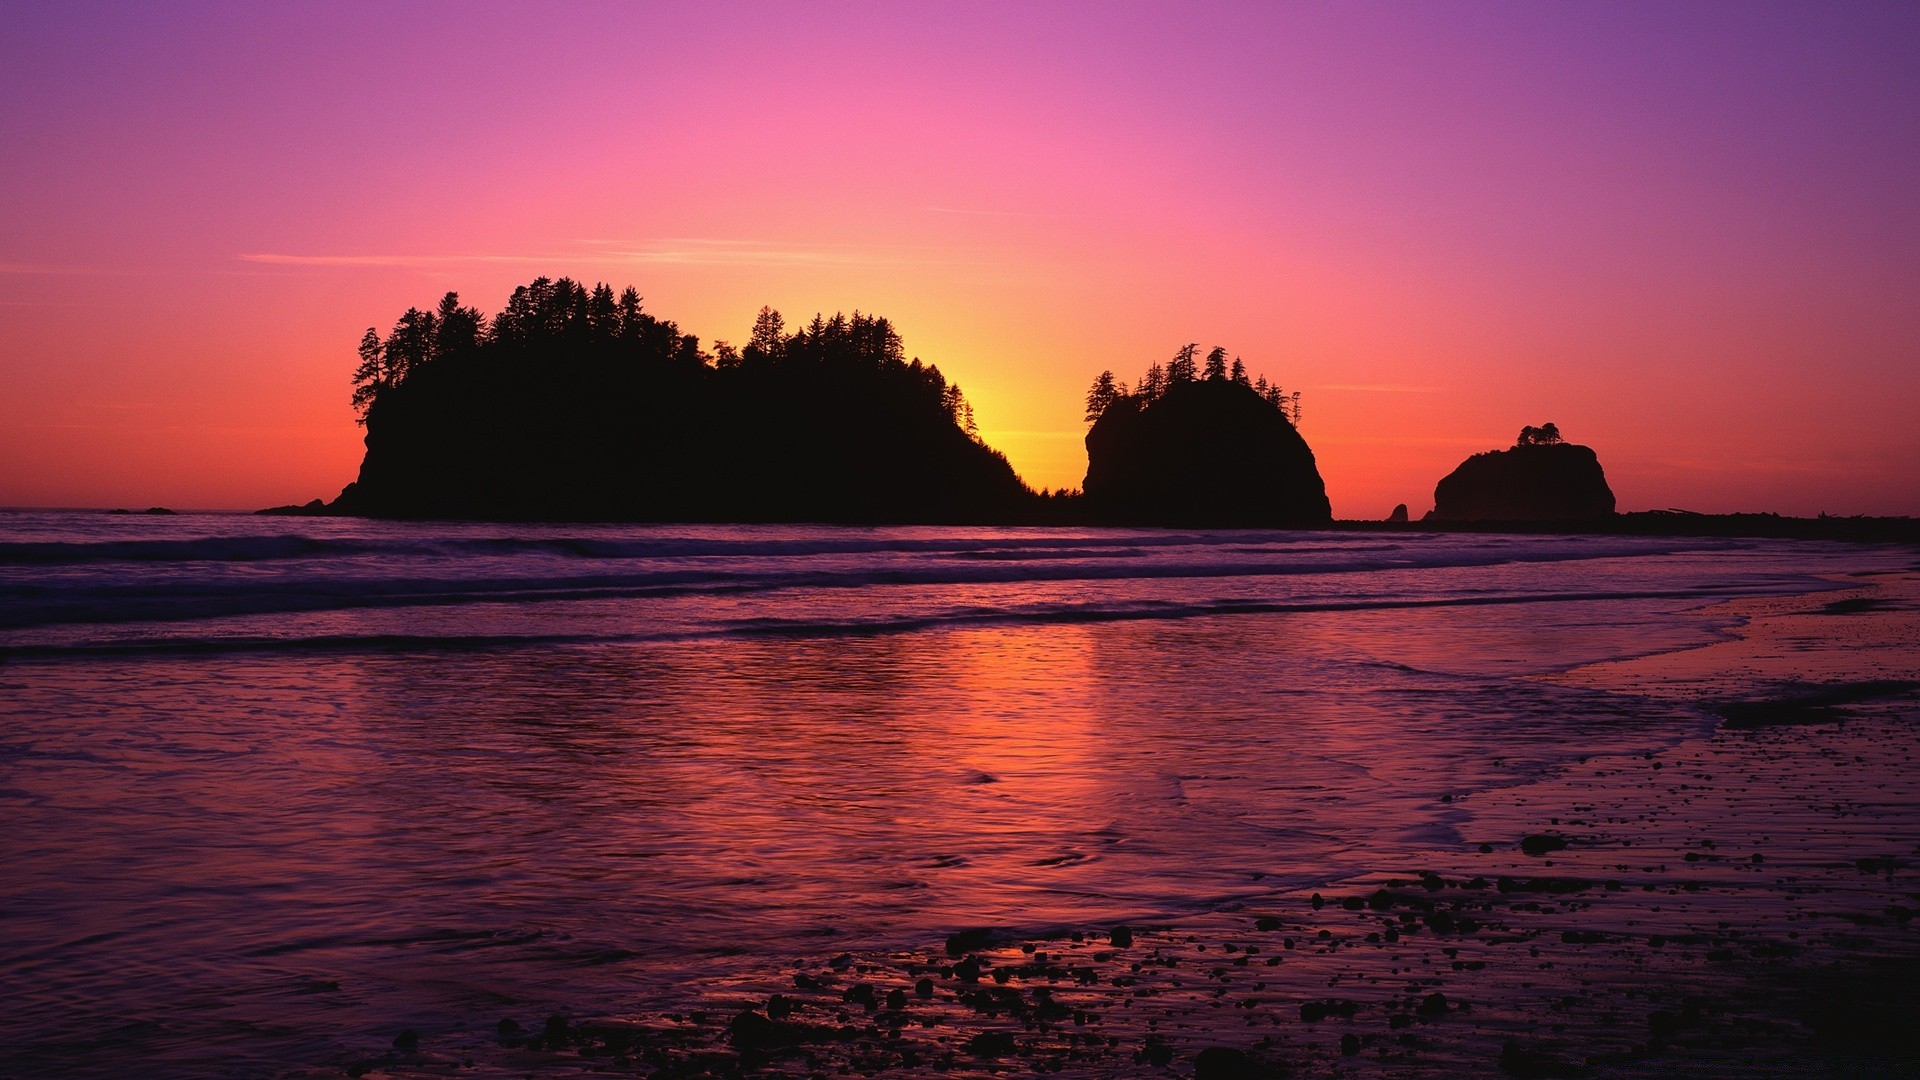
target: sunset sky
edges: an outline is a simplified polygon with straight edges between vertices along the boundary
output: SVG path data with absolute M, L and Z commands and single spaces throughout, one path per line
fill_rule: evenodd
M 1903 3 L 761 5 L 757 4 L 125 5 L 6 3 L 0 20 L 0 505 L 246 508 L 332 496 L 354 475 L 362 451 L 348 396 L 359 335 L 449 291 L 492 313 L 515 285 L 542 274 L 638 286 L 650 311 L 703 338 L 742 342 L 763 303 L 796 320 L 835 310 L 879 312 L 968 392 L 984 435 L 1034 487 L 1077 486 L 1085 468 L 1082 395 L 1103 367 L 1130 380 L 1189 341 L 1220 345 L 1303 398 L 1303 421 L 1338 517 L 1382 517 L 1399 501 L 1423 513 L 1438 479 L 1471 452 L 1509 445 L 1521 425 L 1548 422 L 1599 452 L 1622 509 L 1920 514 L 1920 4 Z

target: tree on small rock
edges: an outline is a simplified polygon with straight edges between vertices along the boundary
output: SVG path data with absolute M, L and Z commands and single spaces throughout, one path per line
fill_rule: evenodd
M 1544 446 L 1555 445 L 1564 441 L 1555 423 L 1550 422 L 1538 427 L 1529 425 L 1523 427 L 1516 442 L 1516 446 Z
M 1097 377 L 1086 398 L 1086 421 L 1093 422 L 1116 400 L 1125 394 L 1117 383 L 1111 370 L 1105 370 Z

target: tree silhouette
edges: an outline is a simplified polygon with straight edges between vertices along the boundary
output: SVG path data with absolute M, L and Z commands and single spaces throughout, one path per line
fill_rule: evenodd
M 1196 359 L 1197 343 L 1190 343 L 1179 350 L 1169 364 L 1167 370 L 1169 385 L 1195 381 L 1197 377 Z
M 1168 382 L 1165 369 L 1156 361 L 1147 370 L 1140 382 L 1138 390 L 1141 397 L 1150 402 L 1159 398 L 1165 392 Z
M 360 363 L 353 376 L 352 402 L 358 423 L 364 425 L 367 413 L 373 403 L 388 387 L 384 362 L 384 346 L 376 328 L 368 327 L 358 348 Z
M 373 328 L 362 337 L 351 397 L 359 419 L 369 427 L 368 456 L 344 511 L 396 516 L 574 517 L 661 520 L 1004 520 L 1030 496 L 1003 457 L 981 444 L 973 406 L 936 366 L 906 359 L 901 336 L 888 319 L 862 312 L 821 314 L 792 334 L 778 311 L 762 307 L 744 349 L 719 340 L 705 352 L 698 338 L 644 311 L 637 291 L 542 277 L 517 288 L 491 321 L 448 292 L 432 312 L 409 308 L 384 338 Z
M 1556 425 L 1550 422 L 1538 427 L 1529 425 L 1523 427 L 1516 441 L 1516 446 L 1543 446 L 1560 444 L 1563 440 Z
M 477 309 L 461 306 L 457 293 L 450 291 L 444 295 L 434 315 L 435 331 L 432 352 L 436 362 L 456 362 L 475 353 L 487 328 L 487 320 Z
M 1204 377 L 1209 380 L 1226 380 L 1228 371 L 1226 350 L 1222 347 L 1216 345 L 1206 356 L 1204 370 Z
M 1205 358 L 1206 379 L 1199 380 L 1196 370 L 1197 343 L 1181 347 L 1166 368 L 1156 362 L 1148 367 L 1131 394 L 1125 382 L 1116 379 L 1109 369 L 1097 377 L 1086 398 L 1086 420 L 1093 423 L 1114 403 L 1125 400 L 1141 407 L 1150 407 L 1181 385 L 1203 381 L 1228 383 L 1248 389 L 1297 427 L 1300 416 L 1300 392 L 1285 393 L 1263 375 L 1251 382 L 1244 360 L 1236 356 L 1228 365 L 1226 349 L 1216 346 Z
M 1093 422 L 1116 400 L 1125 393 L 1118 386 L 1111 370 L 1103 370 L 1097 377 L 1086 398 L 1086 422 Z

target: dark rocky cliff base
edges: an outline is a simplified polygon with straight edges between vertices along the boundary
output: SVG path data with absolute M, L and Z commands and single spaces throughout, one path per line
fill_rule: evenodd
M 1520 445 L 1508 450 L 1472 455 L 1437 485 L 1431 521 L 1576 522 L 1604 519 L 1614 514 L 1615 500 L 1593 449 L 1580 445 L 1561 443 L 1549 445 Z
M 1114 524 L 1224 527 L 1300 527 L 1324 525 L 1331 521 L 1330 505 L 1310 447 L 1279 409 L 1244 384 L 1219 379 L 1175 384 L 1150 404 L 1123 397 L 1103 412 L 1085 438 L 1090 462 L 1084 485 L 1087 510 L 1095 519 Z

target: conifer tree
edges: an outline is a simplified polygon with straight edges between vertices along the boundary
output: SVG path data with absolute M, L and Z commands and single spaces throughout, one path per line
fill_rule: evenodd
M 357 413 L 356 421 L 364 426 L 368 411 L 385 385 L 384 346 L 377 330 L 370 326 L 364 334 L 358 349 L 360 363 L 353 376 L 352 404 Z
M 1168 366 L 1167 372 L 1169 384 L 1195 381 L 1197 377 L 1197 366 L 1196 361 L 1197 343 L 1190 343 L 1179 350 Z
M 1100 373 L 1087 395 L 1085 421 L 1090 422 L 1097 420 L 1122 393 L 1117 387 L 1112 370 L 1105 370 Z
M 1226 351 L 1223 347 L 1215 346 L 1206 356 L 1204 370 L 1204 377 L 1208 380 L 1219 380 L 1224 381 L 1227 377 Z

